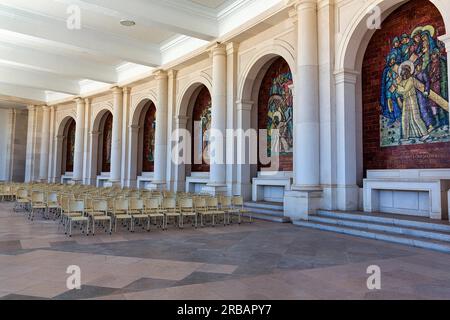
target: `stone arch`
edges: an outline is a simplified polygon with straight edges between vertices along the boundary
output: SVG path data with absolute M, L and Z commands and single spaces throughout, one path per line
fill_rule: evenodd
M 102 173 L 103 147 L 103 128 L 108 117 L 113 117 L 112 108 L 106 107 L 100 109 L 94 114 L 91 135 L 91 169 L 90 173 L 91 177 L 91 181 L 95 181 L 97 176 Z
M 72 122 L 76 124 L 75 117 L 72 115 L 66 115 L 56 124 L 57 132 L 56 130 L 55 145 L 56 143 L 55 153 L 54 172 L 55 182 L 60 182 L 62 174 L 66 174 L 66 161 L 67 145 L 66 141 L 69 127 Z
M 176 115 L 179 117 L 184 117 L 189 116 L 188 110 L 189 110 L 191 99 L 193 95 L 197 92 L 199 88 L 203 85 L 208 89 L 211 94 L 212 90 L 212 80 L 209 75 L 205 73 L 201 73 L 201 74 L 194 78 L 186 84 L 180 92 L 180 94 L 177 99 L 176 110 Z
M 417 133 L 408 134 L 409 125 L 402 125 L 402 116 L 408 114 L 401 105 L 404 100 L 401 94 L 387 90 L 382 84 L 382 79 L 389 79 L 387 72 L 401 74 L 395 67 L 400 65 L 407 60 L 411 61 L 413 74 L 416 68 L 422 68 L 423 72 L 415 73 L 414 78 L 423 83 L 428 83 L 431 89 L 448 101 L 448 87 L 441 93 L 442 83 L 446 80 L 442 76 L 442 71 L 448 69 L 445 50 L 445 44 L 438 40 L 440 35 L 445 35 L 445 23 L 439 11 L 431 1 L 411 0 L 399 7 L 384 20 L 383 29 L 374 33 L 370 40 L 363 58 L 361 78 L 363 135 L 363 174 L 370 170 L 399 169 L 435 169 L 450 168 L 450 162 L 445 154 L 450 151 L 450 136 L 439 132 L 448 127 L 448 113 L 414 89 L 417 96 L 416 102 L 418 113 L 412 122 L 418 129 Z M 406 55 L 402 50 L 401 37 L 405 33 L 408 37 L 404 48 L 408 48 Z M 433 26 L 414 36 L 410 34 L 419 27 L 429 26 Z M 428 42 L 429 52 L 436 50 L 436 55 L 424 54 L 422 47 L 427 47 Z M 393 39 L 398 37 L 398 49 L 393 48 Z M 435 56 L 434 71 L 430 70 Z M 387 65 L 387 56 L 391 56 L 388 61 L 393 67 Z M 433 81 L 437 76 L 441 80 Z M 423 157 L 413 157 L 419 154 Z M 373 68 L 374 64 L 380 67 Z M 410 50 L 415 50 L 413 55 Z M 428 155 L 432 156 L 431 160 Z
M 359 11 L 354 16 L 352 20 L 342 34 L 343 36 L 337 49 L 336 64 L 336 70 L 360 70 L 360 66 L 369 41 L 377 29 L 371 30 L 367 28 L 367 20 L 370 18 L 371 10 L 374 6 L 378 6 L 381 11 L 381 21 L 383 21 L 395 10 L 400 6 L 410 1 L 411 0 L 377 0 L 372 3 L 367 3 L 361 7 Z M 443 18 L 447 31 L 449 27 L 446 22 L 450 21 L 450 13 L 448 9 L 448 3 L 444 0 L 429 0 L 437 9 Z
M 295 50 L 289 43 L 277 39 L 274 44 L 269 45 L 259 49 L 242 69 L 238 79 L 238 91 L 237 93 L 238 101 L 253 101 L 255 92 L 254 91 L 255 84 L 260 80 L 258 77 L 263 69 L 269 65 L 271 61 L 275 60 L 276 58 L 281 57 L 287 62 L 295 80 L 296 67 Z
M 339 164 L 338 167 L 345 167 L 347 172 L 355 172 L 355 179 L 357 184 L 361 187 L 364 176 L 363 153 L 363 125 L 362 102 L 362 78 L 361 74 L 364 57 L 370 41 L 377 30 L 371 30 L 367 28 L 367 20 L 371 14 L 371 9 L 377 5 L 381 12 L 381 20 L 382 24 L 396 9 L 412 0 L 377 0 L 370 3 L 364 4 L 356 14 L 342 33 L 343 37 L 337 47 L 335 71 L 336 69 L 337 101 L 337 110 L 341 109 L 341 114 L 355 114 L 354 123 L 346 123 L 341 125 L 347 129 L 343 131 L 356 137 L 354 149 L 356 150 L 354 159 L 346 159 L 346 164 Z M 436 8 L 440 13 L 443 18 L 445 24 L 449 21 L 450 17 L 448 8 L 449 6 L 448 2 L 440 0 L 429 0 Z M 341 82 L 342 91 L 341 93 L 338 87 Z M 341 141 L 348 138 L 342 136 Z M 450 26 L 445 25 L 446 29 Z M 338 100 L 342 100 L 341 104 Z
M 196 101 L 199 95 L 204 88 L 209 92 L 210 96 L 212 91 L 211 80 L 208 75 L 202 73 L 202 74 L 189 82 L 185 85 L 178 99 L 177 106 L 177 110 L 175 122 L 176 122 L 176 129 L 187 130 L 184 132 L 189 132 L 190 136 L 185 138 L 192 138 L 185 142 L 185 155 L 188 160 L 188 163 L 174 166 L 175 186 L 176 190 L 185 190 L 185 182 L 187 177 L 191 176 L 191 166 L 193 143 L 192 133 L 193 119 L 192 115 Z M 208 173 L 204 172 L 204 179 Z
M 239 79 L 238 84 L 237 118 L 238 122 L 237 127 L 245 131 L 252 129 L 260 129 L 262 116 L 259 113 L 260 97 L 262 86 L 267 80 L 269 70 L 276 64 L 283 63 L 289 70 L 292 77 L 292 84 L 290 85 L 291 95 L 294 88 L 295 75 L 294 71 L 295 59 L 290 47 L 278 45 L 277 47 L 264 48 L 255 55 L 244 68 Z M 251 182 L 252 178 L 257 177 L 261 165 L 245 163 L 238 166 L 237 173 L 240 191 L 237 191 L 247 199 L 251 198 Z M 288 157 L 281 157 L 284 159 L 279 163 L 284 166 L 278 171 L 290 171 L 288 172 L 279 172 L 280 175 L 287 176 L 292 176 L 293 158 L 293 154 Z M 254 149 L 259 149 L 259 142 L 257 148 L 252 148 L 250 141 L 238 141 L 238 148 L 241 148 L 241 154 L 248 154 L 248 152 L 258 152 Z M 281 200 L 282 195 L 282 191 L 273 188 L 273 199 Z M 258 138 L 258 142 L 260 137 L 258 133 Z M 260 159 L 258 155 L 258 163 Z M 279 197 L 275 196 L 279 193 Z
M 138 176 L 144 174 L 143 161 L 144 126 L 144 123 L 147 112 L 152 108 L 156 111 L 156 104 L 154 98 L 146 95 L 134 105 L 129 131 L 130 129 L 129 140 L 130 144 L 129 145 L 130 164 L 129 169 L 129 185 L 136 186 Z M 152 179 L 150 172 L 146 172 L 147 178 Z

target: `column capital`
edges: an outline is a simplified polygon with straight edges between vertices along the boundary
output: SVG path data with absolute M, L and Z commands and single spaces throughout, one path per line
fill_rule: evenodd
M 44 112 L 49 112 L 50 111 L 50 107 L 46 105 L 44 105 L 43 104 L 42 109 Z
M 178 72 L 178 70 L 172 69 L 171 69 L 167 71 L 168 77 L 172 79 L 174 79 L 176 76 Z
M 237 52 L 239 47 L 239 44 L 235 42 L 230 42 L 226 44 L 226 51 L 227 55 L 229 55 L 233 54 Z
M 298 11 L 300 11 L 308 9 L 317 9 L 318 4 L 318 0 L 288 0 L 287 2 L 287 6 L 291 6 L 295 8 Z
M 81 97 L 77 97 L 73 100 L 75 101 L 77 105 L 83 105 L 85 104 L 85 100 Z
M 35 111 L 36 109 L 36 105 L 28 105 L 27 107 L 28 111 Z
M 318 10 L 320 10 L 324 8 L 325 7 L 334 5 L 335 0 L 318 0 Z
M 289 17 L 289 21 L 293 24 L 296 25 L 298 21 L 298 13 L 296 9 L 294 8 L 292 9 L 290 9 L 288 13 Z
M 245 110 L 250 111 L 255 103 L 253 102 L 255 101 L 247 100 L 238 100 L 236 101 L 237 107 L 236 106 L 237 111 Z
M 113 94 L 114 95 L 122 95 L 123 93 L 123 88 L 122 88 L 118 86 L 114 86 L 110 88 L 112 89 L 111 90 Z
M 168 78 L 168 76 L 167 72 L 162 69 L 159 69 L 155 71 L 154 70 L 153 74 L 156 80 L 163 80 Z
M 178 115 L 180 116 L 175 116 L 174 118 L 175 120 L 177 125 L 180 126 L 178 125 L 183 125 L 187 124 L 187 122 L 190 117 L 186 116 Z
M 138 129 L 142 128 L 138 125 L 129 125 L 129 130 L 132 132 L 136 132 L 140 130 Z
M 217 42 L 213 44 L 207 49 L 209 53 L 210 57 L 212 57 L 216 55 L 226 55 L 227 53 L 226 46 L 223 44 L 219 42 Z
M 131 90 L 131 88 L 129 87 L 123 87 L 122 92 L 123 90 L 123 94 L 130 94 Z
M 336 84 L 345 83 L 356 84 L 357 80 L 357 78 L 360 74 L 360 73 L 354 70 L 346 69 L 342 69 L 334 71 L 335 81 Z
M 91 98 L 85 98 L 84 101 L 85 104 L 88 105 L 90 104 L 91 100 Z

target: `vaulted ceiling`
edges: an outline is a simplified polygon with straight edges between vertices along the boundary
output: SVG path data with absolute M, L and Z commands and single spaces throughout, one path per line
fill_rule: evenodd
M 20 98 L 30 101 L 46 102 L 73 95 L 80 95 L 147 72 L 198 48 L 228 32 L 283 0 L 25 0 L 0 0 L 0 99 L 15 101 Z M 130 20 L 135 22 L 134 26 L 126 27 L 120 24 L 120 20 Z M 79 10 L 80 29 L 76 29 L 76 15 Z

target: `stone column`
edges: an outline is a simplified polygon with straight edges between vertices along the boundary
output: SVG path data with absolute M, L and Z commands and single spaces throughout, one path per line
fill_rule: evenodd
M 87 185 L 91 184 L 90 173 L 90 168 L 91 168 L 90 164 L 91 160 L 90 145 L 90 136 L 91 110 L 91 101 L 88 97 L 84 100 L 85 104 L 84 138 L 83 153 L 84 153 L 83 160 L 83 183 Z
M 51 106 L 50 109 L 50 130 L 49 151 L 48 172 L 48 181 L 52 183 L 54 183 L 54 172 L 55 158 L 56 158 L 54 154 L 55 152 L 55 141 L 54 137 L 56 133 L 55 132 L 56 128 L 55 127 L 55 106 Z
M 4 181 L 11 181 L 13 174 L 12 175 L 14 164 L 14 147 L 15 125 L 15 115 L 16 113 L 14 108 L 8 108 L 8 119 L 7 123 L 8 125 L 6 129 L 6 139 L 7 143 L 5 153 L 5 158 L 6 160 L 3 175 L 4 173 Z
M 48 182 L 48 172 L 49 150 L 50 128 L 50 109 L 47 105 L 42 107 L 43 111 L 42 133 L 40 160 L 39 180 L 42 182 Z
M 34 147 L 35 144 L 34 127 L 36 112 L 36 106 L 30 105 L 28 108 L 28 116 L 27 137 L 26 160 L 25 182 L 33 182 L 34 152 L 35 152 Z
M 297 19 L 297 30 L 298 34 L 297 49 L 297 66 L 295 83 L 294 116 L 294 185 L 291 192 L 285 192 L 285 214 L 292 219 L 308 219 L 308 215 L 314 213 L 319 206 L 322 193 L 320 185 L 320 140 L 319 107 L 319 93 L 318 46 L 317 7 L 317 0 L 298 0 L 295 4 Z
M 226 182 L 229 195 L 242 194 L 238 192 L 240 188 L 237 184 L 237 148 L 234 137 L 235 129 L 238 129 L 237 122 L 236 98 L 237 96 L 237 79 L 238 57 L 238 43 L 228 43 L 226 47 L 227 53 L 227 127 L 226 138 Z
M 319 47 L 318 59 L 319 63 L 319 80 L 320 128 L 320 181 L 323 188 L 323 196 L 321 209 L 333 210 L 337 208 L 337 204 L 336 159 L 337 148 L 336 141 L 336 126 L 335 91 L 334 70 L 335 72 L 334 59 L 334 46 L 335 28 L 334 17 L 335 13 L 334 0 L 321 0 L 318 4 L 318 24 L 320 27 L 320 31 L 318 35 Z
M 237 139 L 237 152 L 236 156 L 237 166 L 237 193 L 241 195 L 246 200 L 252 199 L 251 163 L 250 161 L 245 161 L 252 159 L 253 151 L 257 162 L 257 144 L 252 145 L 252 141 L 257 141 L 257 137 L 246 136 L 245 134 L 251 127 L 251 113 L 254 103 L 253 101 L 237 101 L 237 127 L 239 133 Z M 246 143 L 246 139 L 248 139 L 248 144 Z
M 167 131 L 168 137 L 167 153 L 166 162 L 167 166 L 166 179 L 166 189 L 170 190 L 174 190 L 175 176 L 174 178 L 175 166 L 176 164 L 172 162 L 172 153 L 174 146 L 172 139 L 172 135 L 176 129 L 175 125 L 174 118 L 176 111 L 177 89 L 177 83 L 176 79 L 177 75 L 177 71 L 172 69 L 167 71 L 168 77 L 168 114 Z
M 155 144 L 154 178 L 150 186 L 151 189 L 164 189 L 166 186 L 166 172 L 167 164 L 166 160 L 167 152 L 167 140 L 168 104 L 168 77 L 167 73 L 159 69 L 155 74 L 155 78 L 157 82 L 157 97 L 158 101 L 156 107 L 156 121 Z
M 61 183 L 62 170 L 61 166 L 62 156 L 63 143 L 64 139 L 64 135 L 56 135 L 54 139 L 54 143 L 56 151 L 55 154 L 55 162 L 54 160 L 55 165 L 53 168 L 53 182 L 56 183 Z
M 209 182 L 203 190 L 213 195 L 226 193 L 226 181 L 225 148 L 226 120 L 226 105 L 227 101 L 226 97 L 227 79 L 227 65 L 226 61 L 227 57 L 226 47 L 221 44 L 216 44 L 211 48 L 212 62 L 212 101 L 210 143 L 210 177 Z
M 129 133 L 128 134 L 129 138 L 130 136 L 129 149 L 129 153 L 137 155 L 138 153 L 138 145 L 140 126 L 136 125 L 131 125 L 128 128 Z M 137 161 L 134 161 L 130 163 L 129 162 L 127 176 L 128 176 L 127 181 L 127 183 L 126 183 L 128 187 L 140 187 L 137 183 Z
M 73 183 L 82 183 L 83 173 L 83 160 L 84 150 L 83 146 L 84 142 L 84 137 L 85 115 L 85 101 L 81 98 L 76 98 L 76 126 L 75 135 L 74 158 L 74 162 L 73 175 L 72 179 Z
M 130 164 L 130 156 L 128 150 L 129 136 L 129 132 L 127 129 L 129 124 L 129 120 L 130 114 L 129 115 L 130 105 L 130 95 L 131 89 L 128 87 L 123 87 L 123 114 L 122 151 L 122 169 L 121 167 L 122 185 L 130 187 L 129 186 L 128 168 Z
M 182 161 L 182 159 L 178 159 L 177 155 L 181 155 L 186 160 L 190 163 L 191 159 L 191 145 L 190 136 L 188 137 L 182 134 L 187 132 L 186 128 L 189 118 L 185 116 L 178 116 L 174 118 L 175 122 L 175 132 L 172 137 L 171 137 L 175 144 L 171 156 L 174 161 L 173 180 L 174 178 L 174 191 L 189 191 L 185 189 L 186 171 L 186 162 Z
M 335 73 L 336 85 L 336 131 L 337 159 L 337 206 L 338 210 L 358 210 L 359 187 L 357 185 L 356 125 L 356 100 L 355 96 L 356 90 L 357 72 L 348 70 L 341 70 Z
M 121 178 L 121 165 L 122 143 L 122 127 L 123 105 L 123 92 L 122 88 L 118 87 L 112 87 L 113 97 L 113 114 L 112 135 L 111 158 L 110 182 L 112 185 L 116 185 L 120 184 Z

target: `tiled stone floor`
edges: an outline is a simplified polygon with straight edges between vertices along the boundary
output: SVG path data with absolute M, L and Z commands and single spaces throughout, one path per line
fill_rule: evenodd
M 280 299 L 450 299 L 450 255 L 397 245 L 331 233 L 299 228 L 294 226 L 263 222 L 225 227 L 160 231 L 129 233 L 124 231 L 113 235 L 80 236 L 66 237 L 54 222 L 39 220 L 30 223 L 21 213 L 12 213 L 12 203 L 0 203 L 0 299 Z M 379 265 L 382 272 L 382 290 L 369 292 L 366 285 L 367 277 L 366 270 L 369 265 Z M 67 277 L 66 270 L 69 265 L 78 265 L 81 269 L 82 289 L 69 291 L 66 286 Z

